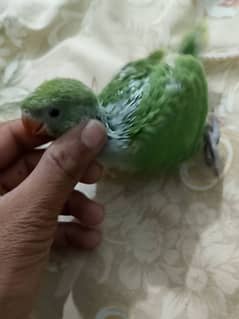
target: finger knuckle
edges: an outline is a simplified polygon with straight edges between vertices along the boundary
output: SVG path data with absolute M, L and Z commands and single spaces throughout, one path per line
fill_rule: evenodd
M 60 149 L 55 147 L 52 147 L 47 154 L 48 161 L 49 161 L 52 166 L 56 168 L 66 177 L 71 180 L 75 179 L 75 168 L 76 164 L 74 159 L 72 158 L 70 154 L 65 151 L 64 149 Z

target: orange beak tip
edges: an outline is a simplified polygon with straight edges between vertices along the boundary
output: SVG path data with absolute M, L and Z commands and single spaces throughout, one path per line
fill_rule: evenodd
M 22 122 L 25 129 L 28 134 L 31 135 L 35 136 L 36 135 L 44 135 L 44 136 L 48 135 L 46 129 L 45 130 L 45 125 L 41 122 L 34 119 L 27 115 L 23 114 L 22 117 Z

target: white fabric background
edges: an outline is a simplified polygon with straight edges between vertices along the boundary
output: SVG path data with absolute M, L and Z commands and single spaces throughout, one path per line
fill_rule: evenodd
M 66 76 L 80 79 L 90 86 L 96 81 L 96 91 L 100 90 L 117 70 L 129 60 L 144 56 L 156 48 L 174 46 L 195 20 L 204 17 L 208 20 L 209 32 L 209 44 L 203 55 L 209 82 L 210 106 L 216 109 L 223 125 L 221 148 L 225 166 L 224 174 L 219 181 L 211 177 L 198 159 L 184 165 L 177 175 L 170 179 L 115 182 L 111 180 L 104 180 L 96 187 L 79 186 L 91 197 L 95 196 L 106 205 L 107 212 L 104 227 L 104 242 L 98 250 L 90 254 L 67 252 L 62 256 L 53 254 L 46 275 L 46 280 L 32 317 L 39 319 L 79 318 L 90 319 L 237 319 L 239 315 L 239 203 L 238 150 L 239 132 L 238 128 L 239 72 L 238 60 L 239 56 L 238 30 L 239 26 L 239 0 L 120 0 L 0 0 L 0 117 L 2 121 L 19 116 L 18 102 L 30 91 L 44 80 L 59 76 Z

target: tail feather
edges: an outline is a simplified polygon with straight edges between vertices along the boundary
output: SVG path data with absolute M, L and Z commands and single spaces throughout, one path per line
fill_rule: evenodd
M 203 23 L 198 24 L 194 29 L 185 36 L 180 45 L 178 51 L 182 54 L 189 54 L 197 57 L 206 45 L 208 37 L 207 28 L 207 26 L 205 22 L 201 22 Z
M 148 58 L 148 61 L 152 63 L 152 64 L 156 64 L 160 63 L 165 54 L 163 50 L 159 50 L 157 51 L 156 51 L 150 54 Z

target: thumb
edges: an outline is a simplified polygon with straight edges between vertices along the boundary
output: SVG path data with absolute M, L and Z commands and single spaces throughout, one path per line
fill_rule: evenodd
M 30 198 L 36 205 L 39 200 L 38 206 L 44 206 L 48 209 L 61 209 L 65 202 L 77 183 L 84 174 L 89 165 L 93 161 L 104 145 L 106 141 L 106 134 L 104 126 L 99 122 L 91 119 L 85 127 L 79 126 L 71 130 L 57 140 L 47 149 L 39 163 L 32 173 L 21 185 L 25 190 L 26 194 L 26 187 Z

